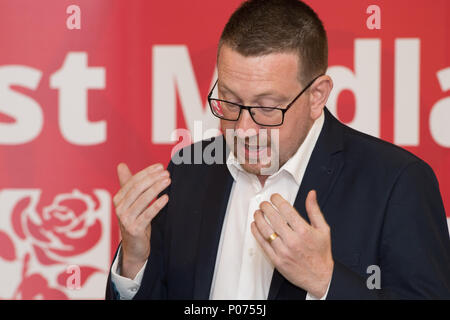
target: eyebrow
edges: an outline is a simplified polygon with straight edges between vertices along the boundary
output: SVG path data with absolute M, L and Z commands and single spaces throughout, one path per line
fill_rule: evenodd
M 263 92 L 256 95 L 255 94 L 255 98 L 263 98 L 269 96 L 277 96 L 273 98 L 282 103 L 282 100 L 286 100 L 290 98 L 273 91 L 269 91 Z M 239 98 L 239 96 L 225 85 L 221 84 L 218 83 L 218 88 L 221 90 L 223 90 L 230 93 L 236 97 Z

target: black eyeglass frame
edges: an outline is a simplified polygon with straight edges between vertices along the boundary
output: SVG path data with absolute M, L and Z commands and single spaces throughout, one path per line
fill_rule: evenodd
M 212 114 L 217 117 L 224 120 L 229 121 L 238 121 L 242 112 L 242 108 L 248 111 L 253 121 L 257 124 L 266 127 L 272 127 L 281 126 L 284 122 L 285 114 L 289 109 L 302 94 L 320 77 L 325 74 L 320 74 L 307 84 L 297 96 L 284 108 L 274 107 L 252 106 L 247 106 L 235 103 L 220 99 L 211 98 L 214 89 L 218 82 L 218 78 L 208 95 L 208 103 L 210 107 Z M 281 123 L 277 124 L 271 125 L 262 124 L 256 121 L 252 113 L 252 109 L 264 109 L 279 110 L 282 112 L 282 116 Z M 228 103 L 239 107 L 239 113 L 236 119 L 232 120 L 216 115 L 213 110 L 211 103 L 212 100 L 217 101 Z

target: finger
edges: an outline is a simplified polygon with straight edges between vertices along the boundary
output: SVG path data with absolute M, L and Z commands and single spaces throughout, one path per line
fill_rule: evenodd
M 328 225 L 321 211 L 317 201 L 317 195 L 315 190 L 312 190 L 308 193 L 305 204 L 306 210 L 312 226 L 315 228 L 321 229 L 328 228 Z
M 264 200 L 260 205 L 260 209 L 269 221 L 270 226 L 271 225 L 273 230 L 283 239 L 287 239 L 293 231 L 288 225 L 286 221 L 272 205 L 272 204 Z
M 126 210 L 132 206 L 142 194 L 155 185 L 161 183 L 165 179 L 169 178 L 169 172 L 165 171 L 156 171 L 145 177 L 131 187 L 128 192 L 124 197 L 122 201 L 119 205 L 121 206 L 122 210 Z M 152 198 L 147 204 L 151 202 Z
M 254 221 L 256 226 L 260 232 L 262 236 L 269 245 L 272 246 L 275 252 L 280 252 L 283 250 L 282 245 L 283 247 L 283 242 L 281 238 L 279 236 L 270 242 L 267 239 L 275 232 L 265 219 L 261 210 L 256 210 L 254 214 Z
M 165 179 L 159 180 L 155 183 L 138 197 L 135 202 L 131 205 L 127 219 L 134 219 L 142 213 L 148 206 L 163 190 L 169 186 L 170 182 L 170 178 L 163 178 Z
M 117 167 L 117 172 L 119 180 L 120 186 L 122 187 L 132 176 L 132 174 L 130 170 L 126 164 L 124 163 L 120 163 Z
M 267 256 L 271 261 L 274 265 L 277 265 L 276 261 L 277 263 L 278 258 L 276 254 L 274 249 L 268 242 L 261 233 L 257 226 L 255 221 L 251 223 L 251 231 L 256 240 L 259 244 Z
M 144 169 L 137 173 L 125 182 L 125 183 L 113 198 L 114 203 L 116 206 L 122 201 L 124 197 L 134 185 L 146 177 L 154 172 L 162 171 L 164 169 L 162 165 L 163 164 L 157 163 L 159 164 L 154 164 Z
M 301 216 L 293 206 L 279 194 L 275 192 L 270 199 L 274 206 L 287 222 L 292 229 L 296 231 L 309 226 L 309 225 Z
M 169 198 L 170 197 L 166 194 L 165 194 L 160 197 L 140 215 L 138 217 L 135 222 L 144 230 L 164 207 L 168 202 Z
M 150 165 L 150 166 L 142 170 L 137 173 L 130 179 L 124 184 L 117 194 L 117 199 L 119 203 L 121 200 L 126 194 L 129 190 L 136 182 L 141 180 L 146 176 L 154 172 L 158 171 L 162 171 L 164 168 L 162 164 L 158 163 L 156 164 Z

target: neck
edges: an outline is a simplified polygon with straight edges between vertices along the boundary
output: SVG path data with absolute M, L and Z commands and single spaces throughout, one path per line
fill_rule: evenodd
M 257 175 L 257 177 L 260 182 L 262 187 L 264 187 L 266 179 L 270 176 L 264 175 L 265 176 L 261 175 Z

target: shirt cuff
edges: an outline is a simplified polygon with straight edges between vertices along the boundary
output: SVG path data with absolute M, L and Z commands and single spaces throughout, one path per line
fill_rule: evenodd
M 137 274 L 134 279 L 127 278 L 120 275 L 119 263 L 122 259 L 122 250 L 119 246 L 119 251 L 112 265 L 111 270 L 111 280 L 115 287 L 118 293 L 121 300 L 131 300 L 135 295 L 139 289 L 142 281 L 143 275 L 147 262 L 146 262 Z
M 308 292 L 307 293 L 305 301 L 306 300 L 326 300 L 326 296 L 327 297 L 331 282 L 331 278 L 330 281 L 328 285 L 327 289 L 325 293 L 320 299 L 314 296 Z

